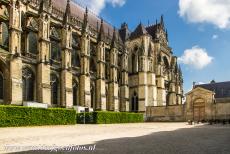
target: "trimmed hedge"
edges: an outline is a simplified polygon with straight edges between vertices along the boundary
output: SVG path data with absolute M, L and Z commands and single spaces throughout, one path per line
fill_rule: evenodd
M 85 123 L 90 124 L 105 124 L 122 123 L 133 123 L 144 122 L 143 114 L 137 113 L 118 112 L 88 112 L 90 113 L 85 113 Z M 84 123 L 84 113 L 78 113 L 77 116 L 77 123 Z
M 45 109 L 41 108 L 36 108 L 17 106 L 0 106 L 0 127 L 4 127 L 25 126 L 31 126 L 52 125 L 63 125 L 76 124 L 76 111 L 72 109 L 54 108 Z

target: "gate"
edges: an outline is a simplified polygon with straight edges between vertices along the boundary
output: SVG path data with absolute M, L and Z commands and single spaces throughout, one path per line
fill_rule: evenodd
M 205 120 L 205 102 L 202 100 L 198 100 L 194 102 L 193 109 L 193 113 L 194 121 L 198 121 L 199 122 Z

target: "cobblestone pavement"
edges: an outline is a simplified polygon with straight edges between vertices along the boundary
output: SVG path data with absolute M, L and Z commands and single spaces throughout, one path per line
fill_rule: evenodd
M 118 154 L 156 154 L 210 154 L 230 154 L 230 125 L 205 125 L 201 124 L 197 125 L 188 125 L 185 123 L 144 123 L 142 124 L 126 124 L 104 125 L 86 125 L 64 126 L 25 127 L 15 128 L 0 128 L 0 153 L 11 153 L 13 152 L 22 153 L 75 153 Z

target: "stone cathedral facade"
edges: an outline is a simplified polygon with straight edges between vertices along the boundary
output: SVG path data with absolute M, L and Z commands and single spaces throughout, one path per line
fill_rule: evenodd
M 75 3 L 68 0 L 0 0 L 0 104 L 6 104 L 23 105 L 23 102 L 30 102 L 46 104 L 51 107 L 69 107 L 78 106 L 87 107 L 97 110 L 120 111 L 145 112 L 147 106 L 160 106 L 177 105 L 182 103 L 183 89 L 183 82 L 181 70 L 177 64 L 177 57 L 173 55 L 172 49 L 168 46 L 168 35 L 164 23 L 163 16 L 160 21 L 146 27 L 140 23 L 134 31 L 130 31 L 126 23 L 122 24 L 120 28 L 117 29 L 105 22 L 94 14 Z

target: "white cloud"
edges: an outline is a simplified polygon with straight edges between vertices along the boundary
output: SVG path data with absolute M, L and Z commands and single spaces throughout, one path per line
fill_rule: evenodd
M 212 36 L 212 38 L 213 40 L 218 39 L 219 36 L 215 34 Z
M 179 63 L 182 63 L 190 66 L 196 69 L 202 69 L 211 63 L 213 59 L 213 57 L 210 57 L 207 52 L 206 49 L 200 48 L 199 46 L 195 46 L 190 49 L 186 49 L 181 57 L 178 58 Z
M 113 6 L 114 7 L 121 7 L 125 4 L 126 0 L 74 0 L 77 2 L 83 5 L 84 6 L 86 6 L 96 14 L 99 15 L 101 11 L 105 8 L 106 4 L 109 4 Z
M 230 0 L 179 0 L 179 10 L 178 12 L 180 16 L 185 18 L 186 19 L 190 22 L 195 23 L 209 23 L 213 24 L 219 28 L 222 29 L 230 28 Z

